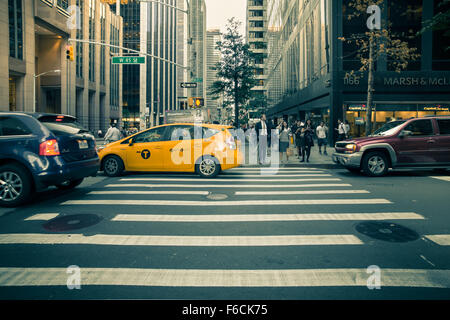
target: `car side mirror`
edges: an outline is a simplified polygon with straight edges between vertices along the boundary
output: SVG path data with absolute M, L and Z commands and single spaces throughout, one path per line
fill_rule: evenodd
M 399 135 L 399 138 L 403 138 L 407 136 L 409 136 L 413 133 L 410 131 L 406 130 L 402 130 Z
M 129 142 L 129 146 L 133 146 L 134 142 L 133 139 L 130 139 Z

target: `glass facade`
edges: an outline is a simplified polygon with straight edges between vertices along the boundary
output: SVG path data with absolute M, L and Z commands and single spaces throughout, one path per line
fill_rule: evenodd
M 23 59 L 23 7 L 22 0 L 8 0 L 8 5 L 9 27 L 9 45 L 10 49 L 9 56 L 18 59 Z
M 446 28 L 436 27 L 432 32 L 433 36 L 432 57 L 432 70 L 445 70 L 450 71 L 450 52 L 446 49 L 450 47 L 450 37 Z M 439 13 L 446 12 L 450 11 L 450 2 L 443 0 L 434 0 L 433 6 L 434 16 L 438 15 Z
M 77 42 L 75 46 L 76 54 L 75 58 L 76 60 L 76 77 L 81 78 L 83 77 L 83 44 L 78 42 Z M 80 9 L 80 27 L 76 32 L 76 38 L 79 39 L 84 39 L 84 31 L 83 33 L 84 25 L 84 18 L 83 14 L 84 6 L 84 0 L 76 0 L 76 4 Z
M 89 0 L 89 39 L 95 39 L 95 0 Z M 93 44 L 89 44 L 89 81 L 94 82 L 95 80 L 95 69 L 96 65 L 95 56 L 95 45 Z
M 328 1 L 322 0 L 308 1 L 292 0 L 288 1 L 268 0 L 268 25 L 269 31 L 267 37 L 269 57 L 268 56 L 267 71 L 268 76 L 267 85 L 269 107 L 294 94 L 329 73 L 329 45 L 326 31 L 328 27 L 325 17 Z
M 105 43 L 106 37 L 106 5 L 102 3 L 100 3 L 100 33 L 101 41 Z M 103 85 L 105 84 L 105 50 L 106 50 L 105 46 L 100 46 L 100 84 Z

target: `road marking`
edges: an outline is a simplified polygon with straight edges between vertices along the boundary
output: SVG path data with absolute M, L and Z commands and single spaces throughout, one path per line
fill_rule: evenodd
M 119 181 L 166 181 L 164 182 L 171 181 L 191 181 L 196 182 L 194 181 L 201 182 L 245 182 L 249 181 L 256 182 L 294 182 L 317 181 L 342 181 L 338 178 L 323 178 L 308 179 L 310 178 L 302 179 L 244 179 L 223 179 L 225 178 L 215 179 L 187 178 L 178 178 L 174 179 L 168 178 L 124 178 Z M 330 175 L 313 175 L 323 177 L 326 176 L 332 176 Z
M 290 192 L 282 191 L 249 191 L 235 192 L 235 195 L 291 195 L 314 194 L 365 194 L 370 193 L 369 191 L 365 190 L 308 190 L 306 191 L 288 191 Z
M 392 213 L 350 213 L 332 214 L 328 213 L 312 214 L 251 214 L 247 215 L 235 214 L 209 215 L 168 215 L 146 214 L 117 214 L 111 221 L 145 222 L 241 222 L 245 221 L 250 222 L 279 221 L 336 221 L 359 220 L 398 220 L 400 219 L 411 220 L 415 219 L 423 221 L 424 217 L 412 212 L 396 212 Z
M 277 173 L 270 174 L 263 172 L 265 173 L 259 174 L 247 174 L 243 175 L 237 174 L 224 174 L 220 175 L 221 179 L 226 177 L 231 178 L 240 177 L 238 178 L 257 177 L 268 177 L 272 176 L 277 177 L 299 177 L 320 176 L 332 176 L 329 174 L 325 174 L 317 172 L 317 174 L 306 174 L 308 173 L 300 174 L 275 174 Z
M 370 281 L 371 274 L 364 268 L 314 269 L 278 269 L 272 270 L 206 269 L 154 269 L 132 268 L 81 268 L 81 286 L 98 286 L 102 285 L 129 286 L 185 287 L 339 287 L 366 287 Z M 450 270 L 416 269 L 386 269 L 382 268 L 380 276 L 380 287 L 450 288 Z M 0 271 L 0 286 L 66 286 L 68 277 L 67 268 L 32 268 L 2 267 Z
M 209 191 L 134 191 L 136 190 L 130 191 L 121 190 L 117 191 L 94 191 L 87 193 L 92 195 L 101 194 L 139 194 L 158 195 L 209 195 Z
M 223 206 L 242 206 L 273 205 L 335 205 L 352 204 L 356 205 L 371 204 L 389 204 L 393 203 L 386 199 L 324 199 L 302 200 L 254 200 L 232 201 L 184 201 L 162 200 L 111 200 L 106 199 L 104 200 L 71 200 L 63 202 L 61 205 L 124 205 L 149 206 L 210 206 L 214 207 Z
M 60 214 L 58 213 L 44 213 L 40 214 L 36 214 L 25 219 L 24 220 L 24 221 L 41 220 L 50 220 L 58 216 Z
M 293 246 L 320 245 L 360 245 L 364 244 L 360 239 L 353 235 L 287 235 L 273 236 L 269 235 L 259 236 L 167 236 L 145 235 L 116 235 L 98 234 L 86 236 L 83 234 L 0 234 L 0 244 L 73 244 L 96 245 L 140 246 L 202 246 L 206 247 L 213 246 Z
M 435 266 L 435 264 L 434 264 L 425 257 L 426 256 L 420 255 L 421 258 L 429 264 L 433 266 L 434 268 Z
M 427 235 L 424 237 L 442 246 L 450 246 L 450 235 L 448 234 L 443 234 L 439 235 Z
M 342 184 L 308 184 L 292 185 L 288 184 L 278 185 L 254 185 L 250 184 L 246 185 L 235 184 L 231 185 L 225 184 L 166 184 L 109 184 L 104 187 L 131 187 L 154 188 L 173 188 L 171 187 L 180 188 L 271 188 L 295 188 L 318 187 L 351 187 L 351 184 Z
M 439 179 L 442 180 L 446 181 L 450 181 L 450 176 L 431 176 L 431 178 Z

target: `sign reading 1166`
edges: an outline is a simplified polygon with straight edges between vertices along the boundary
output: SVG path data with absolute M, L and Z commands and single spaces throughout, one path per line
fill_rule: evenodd
M 145 64 L 145 57 L 134 57 L 130 56 L 132 57 L 112 57 L 112 63 L 115 64 Z

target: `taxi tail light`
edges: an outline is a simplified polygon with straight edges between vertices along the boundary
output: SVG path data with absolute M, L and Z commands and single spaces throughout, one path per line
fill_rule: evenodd
M 226 143 L 227 148 L 232 149 L 230 150 L 235 150 L 236 148 L 236 143 L 234 138 L 232 137 L 234 136 L 229 136 L 226 140 L 225 145 Z
M 60 153 L 58 143 L 56 139 L 50 139 L 52 140 L 48 140 L 41 143 L 39 149 L 39 155 L 42 156 L 53 156 L 60 155 Z

